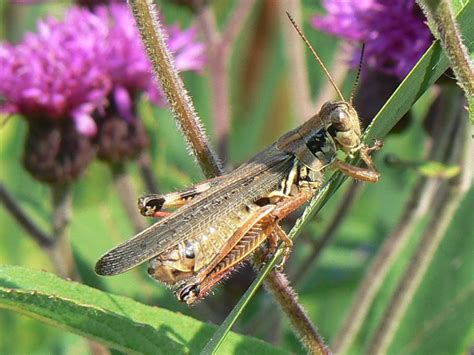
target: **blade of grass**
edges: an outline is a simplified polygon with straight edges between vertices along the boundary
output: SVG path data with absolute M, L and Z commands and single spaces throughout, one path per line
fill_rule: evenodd
M 422 95 L 448 68 L 448 61 L 441 48 L 439 41 L 435 41 L 429 48 L 375 117 L 372 123 L 367 129 L 364 141 L 369 142 L 376 138 L 380 139 L 386 136 L 395 125 Z M 281 255 L 281 248 L 262 269 L 258 276 L 234 308 L 214 334 L 201 353 L 211 354 L 215 353 L 234 324 L 267 275 L 274 266 Z M 329 181 L 310 202 L 308 206 L 289 234 L 289 238 L 295 238 L 313 215 L 319 211 L 347 178 L 341 173 L 335 173 Z M 458 13 L 457 20 L 466 41 L 469 45 L 470 53 L 474 50 L 474 9 L 473 1 L 469 1 Z

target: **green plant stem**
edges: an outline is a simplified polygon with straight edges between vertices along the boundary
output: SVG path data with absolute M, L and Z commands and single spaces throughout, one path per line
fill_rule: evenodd
M 380 323 L 368 347 L 368 354 L 382 354 L 387 353 L 388 348 L 392 341 L 397 329 L 423 278 L 445 234 L 460 203 L 472 184 L 474 155 L 471 137 L 468 137 L 465 131 L 466 124 L 459 124 L 456 136 L 457 140 L 453 140 L 454 146 L 451 153 L 450 162 L 459 162 L 464 165 L 461 174 L 457 179 L 444 183 L 437 200 L 431 207 L 434 211 L 430 223 L 425 231 L 405 272 L 383 315 Z M 457 141 L 463 144 L 456 146 Z
M 152 163 L 151 157 L 147 151 L 141 153 L 137 163 L 139 167 L 142 178 L 145 184 L 146 188 L 148 192 L 158 193 L 159 189 L 156 179 L 153 172 Z
M 47 248 L 51 247 L 54 243 L 53 238 L 36 225 L 23 209 L 21 207 L 15 197 L 9 193 L 6 187 L 0 182 L 0 200 L 5 207 L 5 208 L 25 231 L 26 231 L 28 235 L 36 241 L 41 248 Z
M 160 83 L 176 120 L 188 144 L 188 148 L 199 164 L 206 177 L 212 177 L 221 172 L 221 168 L 217 158 L 208 141 L 201 123 L 190 98 L 178 73 L 173 62 L 173 58 L 166 45 L 164 32 L 160 24 L 155 11 L 154 6 L 151 0 L 129 0 L 130 5 L 149 58 L 150 58 L 155 75 Z
M 73 257 L 69 233 L 69 223 L 72 217 L 72 202 L 71 185 L 64 183 L 66 184 L 56 184 L 51 186 L 53 212 L 52 223 L 52 233 L 54 240 L 54 244 L 46 250 L 53 261 L 53 264 L 56 269 L 58 275 L 62 277 L 74 280 L 79 280 Z
M 440 40 L 443 48 L 450 62 L 452 69 L 456 76 L 458 83 L 464 91 L 468 102 L 471 122 L 474 124 L 474 64 L 466 47 L 463 42 L 460 31 L 453 12 L 451 1 L 447 0 L 418 0 L 419 5 L 423 10 L 430 23 L 435 27 L 437 33 L 435 33 Z
M 115 187 L 117 191 L 123 207 L 125 209 L 126 213 L 132 224 L 135 231 L 139 232 L 148 227 L 148 224 L 145 217 L 140 214 L 137 205 L 137 193 L 127 169 L 127 167 L 123 164 L 119 163 L 110 165 L 111 170 Z
M 427 178 L 422 176 L 417 181 L 404 208 L 403 213 L 394 229 L 385 241 L 366 274 L 357 291 L 347 316 L 333 343 L 333 348 L 336 353 L 346 353 L 359 332 L 379 290 L 383 285 L 386 277 L 411 237 L 415 228 L 423 217 L 429 210 L 437 195 L 440 182 L 433 178 Z M 430 148 L 426 159 L 437 160 L 442 160 L 444 152 L 450 147 L 452 135 L 450 134 L 456 127 L 456 120 L 450 119 L 458 113 L 462 103 L 462 98 L 459 94 L 459 88 L 450 85 L 442 88 L 432 106 L 437 108 L 436 112 L 429 111 L 428 115 L 436 114 L 433 120 L 435 124 L 433 137 L 428 144 Z

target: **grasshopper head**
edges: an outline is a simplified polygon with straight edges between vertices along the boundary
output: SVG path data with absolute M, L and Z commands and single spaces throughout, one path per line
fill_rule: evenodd
M 336 145 L 346 153 L 351 155 L 360 149 L 361 140 L 360 142 L 361 133 L 360 122 L 356 110 L 348 103 L 344 101 L 332 101 L 324 104 L 321 109 L 319 116 L 324 123 L 327 130 L 336 143 Z

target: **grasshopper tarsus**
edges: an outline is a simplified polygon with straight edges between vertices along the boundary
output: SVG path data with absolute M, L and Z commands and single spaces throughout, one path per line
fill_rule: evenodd
M 358 180 L 374 183 L 378 182 L 380 178 L 380 174 L 377 170 L 370 155 L 373 152 L 375 152 L 381 149 L 383 145 L 383 142 L 379 140 L 376 140 L 373 146 L 361 145 L 359 152 L 361 158 L 367 166 L 367 168 L 360 167 L 349 164 L 340 160 L 336 159 L 335 163 L 335 167 L 345 174 Z
M 165 199 L 163 196 L 155 194 L 148 194 L 143 196 L 138 199 L 138 208 L 140 212 L 143 216 L 149 217 L 153 217 L 156 213 L 162 209 L 165 203 Z
M 174 192 L 162 195 L 156 194 L 146 194 L 138 199 L 138 207 L 141 214 L 148 217 L 153 217 L 160 218 L 168 216 L 171 212 L 161 210 L 175 209 L 183 206 L 199 195 L 216 185 L 221 181 L 221 177 L 217 177 L 197 184 L 184 190 L 178 192 Z

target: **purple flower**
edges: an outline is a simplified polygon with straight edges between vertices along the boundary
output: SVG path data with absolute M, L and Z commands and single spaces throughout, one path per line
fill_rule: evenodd
M 98 158 L 107 162 L 118 163 L 136 158 L 149 144 L 148 136 L 142 122 L 136 118 L 136 97 L 145 91 L 154 103 L 164 105 L 163 95 L 159 89 L 152 73 L 152 67 L 143 45 L 130 9 L 125 4 L 115 3 L 108 6 L 96 6 L 94 10 L 110 27 L 106 45 L 108 49 L 106 54 L 108 65 L 108 71 L 112 86 L 108 106 L 104 113 L 96 115 L 96 121 L 98 125 L 98 132 L 95 138 L 98 149 L 97 154 Z M 176 26 L 168 28 L 168 44 L 174 53 L 177 67 L 181 70 L 200 70 L 204 64 L 204 46 L 196 40 L 197 31 L 193 28 L 183 31 Z
M 107 56 L 109 72 L 113 86 L 113 96 L 115 100 L 120 114 L 127 120 L 131 119 L 131 106 L 135 94 L 141 91 L 146 91 L 155 104 L 164 105 L 163 95 L 159 90 L 152 74 L 152 68 L 139 34 L 132 13 L 126 4 L 115 3 L 108 6 L 97 7 L 95 11 L 104 21 L 110 23 L 110 31 L 107 42 L 108 50 Z M 197 41 L 197 32 L 195 28 L 190 28 L 186 30 L 180 30 L 178 26 L 172 26 L 167 29 L 169 33 L 168 44 L 175 56 L 175 60 L 178 70 L 184 71 L 191 70 L 200 70 L 205 66 L 204 45 Z
M 364 42 L 367 61 L 370 66 L 385 74 L 394 75 L 402 80 L 411 69 L 432 42 L 432 36 L 425 22 L 425 18 L 414 0 L 385 1 L 381 0 L 322 0 L 327 13 L 326 17 L 316 16 L 312 19 L 312 25 L 316 28 L 345 39 Z M 353 62 L 357 64 L 358 58 L 356 54 Z
M 0 44 L 0 94 L 5 102 L 1 108 L 3 112 L 18 113 L 30 119 L 40 118 L 54 120 L 73 119 L 77 130 L 84 135 L 92 136 L 96 134 L 97 128 L 91 114 L 98 109 L 103 109 L 109 97 L 114 99 L 119 115 L 129 121 L 133 119 L 132 110 L 133 100 L 138 92 L 146 91 L 155 103 L 163 104 L 164 100 L 154 81 L 151 66 L 137 30 L 132 14 L 126 4 L 116 3 L 107 6 L 98 6 L 94 12 L 76 7 L 71 8 L 62 22 L 51 18 L 38 23 L 38 33 L 29 33 L 19 45 Z M 197 32 L 194 28 L 182 31 L 176 25 L 169 28 L 169 46 L 176 56 L 175 60 L 179 70 L 201 70 L 205 64 L 203 44 L 196 41 Z
M 100 18 L 86 10 L 72 7 L 62 22 L 51 18 L 39 22 L 37 33 L 28 33 L 22 42 L 16 45 L 4 44 L 0 45 L 0 95 L 6 100 L 1 109 L 9 113 L 18 113 L 32 120 L 38 119 L 58 121 L 72 118 L 78 131 L 85 135 L 94 135 L 97 129 L 91 115 L 95 110 L 103 108 L 106 103 L 106 98 L 111 86 L 107 71 L 106 49 L 104 44 L 108 31 L 107 25 Z

